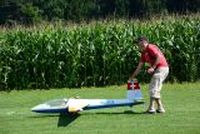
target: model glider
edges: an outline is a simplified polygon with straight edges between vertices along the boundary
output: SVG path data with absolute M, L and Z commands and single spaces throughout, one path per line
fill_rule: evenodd
M 143 99 L 139 84 L 136 80 L 132 80 L 128 82 L 127 87 L 127 97 L 123 99 L 79 99 L 75 98 L 63 99 L 57 99 L 46 102 L 42 104 L 40 104 L 32 108 L 33 113 L 34 112 L 43 113 L 76 113 L 85 110 L 94 109 L 107 108 L 123 106 L 131 106 L 140 104 L 144 104 Z

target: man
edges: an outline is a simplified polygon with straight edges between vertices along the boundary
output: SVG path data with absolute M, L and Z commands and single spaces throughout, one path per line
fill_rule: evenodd
M 157 111 L 159 113 L 164 113 L 165 111 L 165 110 L 161 101 L 160 91 L 161 91 L 163 81 L 165 80 L 169 72 L 169 69 L 168 64 L 163 54 L 157 46 L 149 43 L 146 37 L 139 37 L 138 40 L 139 47 L 141 50 L 141 57 L 138 65 L 136 69 L 132 75 L 129 79 L 130 80 L 135 78 L 140 71 L 142 67 L 145 62 L 149 64 L 150 67 L 148 68 L 147 72 L 151 75 L 152 75 L 151 81 L 149 86 L 150 98 L 150 102 L 149 107 L 147 111 L 149 113 L 154 113 Z M 155 101 L 157 104 L 158 108 L 156 111 L 155 107 Z

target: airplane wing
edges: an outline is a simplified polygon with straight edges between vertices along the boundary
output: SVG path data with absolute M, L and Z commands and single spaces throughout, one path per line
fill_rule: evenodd
M 70 101 L 68 103 L 68 112 L 78 112 L 84 110 L 82 109 L 90 104 L 84 101 L 80 101 L 75 99 L 70 99 Z

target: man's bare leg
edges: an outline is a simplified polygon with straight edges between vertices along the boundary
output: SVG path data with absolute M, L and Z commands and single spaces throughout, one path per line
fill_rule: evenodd
M 158 107 L 158 108 L 157 112 L 161 113 L 165 113 L 165 110 L 163 106 L 162 102 L 160 98 L 155 98 L 155 102 L 157 103 Z
M 155 98 L 151 97 L 150 100 L 149 108 L 148 108 L 147 112 L 150 113 L 155 113 L 156 112 L 155 107 Z

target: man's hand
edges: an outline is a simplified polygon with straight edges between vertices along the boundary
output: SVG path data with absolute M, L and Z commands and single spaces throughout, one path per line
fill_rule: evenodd
M 144 63 L 143 62 L 139 62 L 137 67 L 133 74 L 132 75 L 129 79 L 130 80 L 136 79 L 135 78 L 140 71 L 142 66 L 143 66 Z
M 152 74 L 154 72 L 154 68 L 152 67 L 150 68 L 146 71 L 150 74 Z
M 132 77 L 131 77 L 127 80 L 130 81 L 136 79 Z
M 129 81 L 133 80 L 136 81 L 138 80 L 134 77 L 131 77 L 127 80 Z

